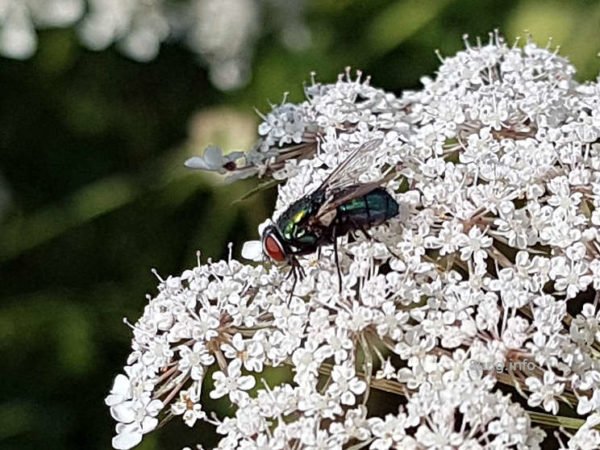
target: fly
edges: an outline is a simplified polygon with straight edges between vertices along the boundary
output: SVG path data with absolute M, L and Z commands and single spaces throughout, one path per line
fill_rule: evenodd
M 267 226 L 262 233 L 262 246 L 264 254 L 276 262 L 289 264 L 292 268 L 290 273 L 294 278 L 292 294 L 299 276 L 305 275 L 296 257 L 313 253 L 324 245 L 333 244 L 340 291 L 342 286 L 342 280 L 337 249 L 337 238 L 354 231 L 360 231 L 368 236 L 366 229 L 379 225 L 396 216 L 399 210 L 399 205 L 381 184 L 390 179 L 386 177 L 378 181 L 366 183 L 352 183 L 347 175 L 363 154 L 376 148 L 382 143 L 381 139 L 366 142 L 356 150 L 334 170 L 316 190 L 293 203 L 274 224 Z

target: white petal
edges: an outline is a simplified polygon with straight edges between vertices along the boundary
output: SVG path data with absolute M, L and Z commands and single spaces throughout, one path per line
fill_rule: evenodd
M 577 414 L 581 415 L 585 415 L 586 414 L 592 410 L 593 406 L 592 402 L 590 402 L 588 398 L 583 396 L 578 399 L 580 400 L 579 401 L 577 407 Z
M 253 376 L 240 376 L 238 380 L 238 387 L 242 390 L 246 390 L 250 389 L 254 387 L 256 382 Z
M 152 400 L 146 407 L 147 412 L 152 416 L 156 416 L 160 411 L 163 407 L 163 405 L 162 401 L 158 400 Z
M 120 48 L 126 55 L 139 62 L 147 62 L 155 58 L 159 52 L 160 48 L 161 39 L 160 35 L 156 35 L 161 31 L 137 28 L 139 29 L 134 29 L 122 40 L 118 44 Z
M 37 36 L 33 27 L 28 17 L 19 11 L 8 17 L 0 31 L 0 53 L 5 56 L 16 59 L 26 59 L 32 56 L 37 47 Z
M 126 450 L 130 449 L 134 447 L 140 443 L 142 439 L 142 433 L 138 432 L 123 431 L 112 439 L 112 445 L 114 449 L 119 450 Z
M 253 241 L 248 241 L 244 243 L 242 249 L 241 254 L 244 259 L 255 261 L 262 261 L 263 259 L 262 245 L 261 241 L 255 240 L 251 240 Z
M 207 170 L 211 170 L 205 161 L 203 157 L 200 157 L 196 156 L 186 160 L 184 163 L 185 166 L 192 169 Z
M 84 11 L 84 3 L 80 0 L 55 0 L 41 3 L 37 3 L 36 8 L 33 12 L 36 22 L 45 26 L 56 27 L 65 27 L 70 25 L 81 17 Z
M 141 424 L 142 433 L 146 434 L 147 433 L 154 430 L 158 424 L 158 419 L 157 419 L 153 417 L 145 417 Z
M 245 153 L 244 152 L 236 151 L 234 152 L 228 153 L 228 154 L 224 156 L 224 160 L 228 162 L 233 161 L 235 161 L 243 157 Z
M 114 406 L 123 402 L 127 400 L 129 398 L 119 394 L 109 394 L 105 399 L 105 404 L 108 406 Z
M 134 405 L 134 401 L 128 401 L 119 404 L 110 408 L 111 414 L 114 419 L 119 422 L 125 423 L 129 423 L 133 422 L 136 416 Z
M 209 146 L 205 149 L 202 157 L 206 162 L 213 170 L 222 167 L 225 161 L 224 160 L 222 151 L 219 147 L 215 146 Z
M 228 393 L 222 386 L 216 386 L 213 390 L 209 392 L 209 397 L 212 399 L 217 399 L 222 397 Z
M 236 359 L 235 359 L 230 362 L 228 367 L 227 368 L 227 377 L 230 378 L 235 378 L 240 376 L 241 374 L 241 367 L 242 365 L 240 360 Z
M 118 374 L 115 378 L 112 389 L 111 390 L 111 394 L 119 394 L 124 396 L 128 396 L 130 388 L 130 381 L 128 377 L 122 374 Z

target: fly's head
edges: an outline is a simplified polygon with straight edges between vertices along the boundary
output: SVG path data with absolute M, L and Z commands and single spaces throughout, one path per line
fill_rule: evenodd
M 288 248 L 277 226 L 272 224 L 266 227 L 263 231 L 261 241 L 262 239 L 262 245 L 263 253 L 273 261 L 279 263 L 290 262 L 291 256 Z

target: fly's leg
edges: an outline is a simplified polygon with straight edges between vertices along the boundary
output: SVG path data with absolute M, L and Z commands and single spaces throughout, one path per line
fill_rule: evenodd
M 350 223 L 355 230 L 359 230 L 363 235 L 366 239 L 371 241 L 375 240 L 368 232 L 367 230 L 363 225 L 356 222 L 352 220 L 349 220 Z
M 305 273 L 302 267 L 296 258 L 292 257 L 289 262 L 291 266 L 291 269 L 287 277 L 287 278 L 292 277 L 294 278 L 288 301 L 290 301 L 294 293 L 298 280 L 305 277 Z
M 342 278 L 341 271 L 339 263 L 339 258 L 337 246 L 337 242 L 336 225 L 333 226 L 332 234 L 333 238 L 334 256 L 336 267 L 337 269 L 338 279 L 339 291 L 341 295 L 342 289 Z
M 298 279 L 298 275 L 295 267 L 292 267 L 290 273 L 293 277 L 294 280 L 293 281 L 292 287 L 289 294 L 288 301 L 289 302 L 290 302 L 293 296 Z
M 374 240 L 374 239 L 367 231 L 363 226 L 359 225 L 357 227 L 359 230 L 364 236 L 367 240 Z

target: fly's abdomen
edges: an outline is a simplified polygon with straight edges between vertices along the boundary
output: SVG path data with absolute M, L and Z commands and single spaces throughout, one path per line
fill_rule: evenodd
M 385 189 L 381 188 L 377 188 L 364 196 L 353 199 L 343 204 L 338 207 L 338 220 L 339 234 L 342 235 L 352 230 L 359 228 L 367 228 L 381 224 L 398 214 L 399 208 L 397 203 Z

